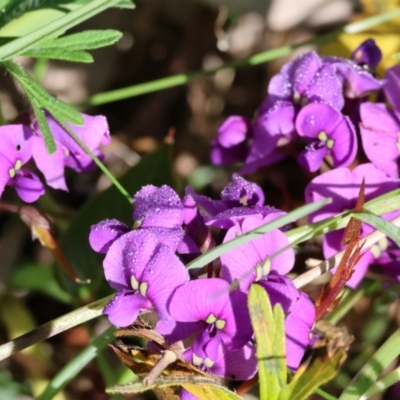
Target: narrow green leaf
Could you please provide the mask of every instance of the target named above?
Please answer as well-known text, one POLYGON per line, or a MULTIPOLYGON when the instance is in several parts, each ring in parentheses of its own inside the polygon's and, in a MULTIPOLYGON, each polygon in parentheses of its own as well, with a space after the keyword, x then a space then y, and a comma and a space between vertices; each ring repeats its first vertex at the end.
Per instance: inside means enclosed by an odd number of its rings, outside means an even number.
POLYGON ((318 356, 311 361, 311 365, 301 365, 289 385, 288 385, 282 390, 280 400, 305 400, 320 386, 334 378, 345 357, 346 359, 346 351, 342 348, 331 357, 331 358, 326 354, 322 356, 318 356))
POLYGON ((248 242, 274 229, 280 228, 318 210, 323 207, 332 200, 329 198, 316 202, 305 205, 285 215, 244 234, 230 241, 220 245, 208 251, 191 262, 187 266, 188 269, 195 269, 203 267, 219 257, 223 254, 240 245, 248 242))
POLYGON ((113 334, 116 329, 114 326, 110 327, 104 332, 93 340, 92 340, 91 344, 75 357, 56 374, 42 394, 37 397, 36 400, 51 400, 59 392, 91 361, 95 358, 99 351, 101 351, 113 338, 113 334))
POLYGON ((61 35, 68 29, 84 21, 108 8, 112 7, 118 4, 120 0, 93 0, 88 3, 76 9, 32 32, 0 47, 0 60, 4 61, 17 55, 22 54, 34 47, 40 42, 50 38, 54 38, 61 35))
POLYGON ((27 73, 25 69, 18 64, 12 61, 7 61, 2 63, 7 70, 18 82, 24 90, 30 99, 35 99, 40 106, 48 111, 57 119, 61 121, 65 121, 75 125, 83 125, 83 118, 81 114, 71 106, 59 100, 52 96, 46 91, 27 73))
POLYGON ((93 59, 92 55, 85 51, 73 51, 65 49, 57 48, 52 48, 44 48, 32 49, 23 54, 23 55, 35 58, 53 59, 62 60, 73 62, 92 63, 93 59))
POLYGON ((122 33, 116 30, 89 30, 69 35, 56 39, 51 39, 40 44, 40 49, 53 48, 72 50, 84 50, 95 49, 111 45, 120 39, 122 35, 122 33))
POLYGON ((187 383, 182 385, 182 387, 195 396, 201 400, 242 400, 242 398, 233 392, 226 388, 222 386, 219 387, 215 385, 203 385, 187 384, 187 383))
POLYGON ((373 355, 356 375, 345 389, 339 398, 339 400, 359 400, 370 387, 373 386, 379 376, 400 354, 400 329, 397 329, 389 338, 373 355))
POLYGON ((354 213, 353 217, 362 221, 370 225, 376 229, 383 233, 395 242, 398 247, 400 247, 400 229, 389 221, 383 219, 383 218, 376 215, 364 213, 354 213))
POLYGON ((281 389, 286 385, 286 368, 284 342, 285 340, 283 318, 284 320, 283 312, 281 306, 277 305, 273 312, 268 296, 264 288, 257 284, 253 284, 250 288, 248 299, 248 305, 252 324, 254 331, 256 342, 256 351, 258 362, 258 370, 260 389, 260 396, 261 400, 274 400, 279 399, 281 389), (276 321, 274 316, 277 317, 276 321))
POLYGON ((51 154, 56 151, 56 145, 53 137, 51 132, 43 110, 40 105, 30 92, 27 92, 27 95, 30 101, 37 120, 43 136, 48 153, 51 154))

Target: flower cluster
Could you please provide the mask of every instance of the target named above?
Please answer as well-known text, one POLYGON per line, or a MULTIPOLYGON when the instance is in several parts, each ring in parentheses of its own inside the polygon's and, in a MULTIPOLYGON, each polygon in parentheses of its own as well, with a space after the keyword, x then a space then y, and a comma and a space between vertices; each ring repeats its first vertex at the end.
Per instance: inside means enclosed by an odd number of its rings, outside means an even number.
MULTIPOLYGON (((289 156, 295 156, 301 168, 305 170, 307 177, 314 177, 305 189, 306 203, 331 196, 334 202, 309 217, 309 221, 314 222, 330 217, 340 212, 354 208, 362 180, 366 181, 366 201, 399 187, 400 133, 400 66, 394 66, 386 71, 384 79, 376 78, 374 72, 382 57, 381 51, 372 39, 368 39, 353 52, 351 60, 335 57, 322 57, 314 52, 306 53, 283 66, 280 72, 270 80, 266 98, 261 105, 253 121, 240 116, 229 117, 218 129, 218 135, 212 144, 211 158, 214 164, 227 165, 236 162, 243 162, 240 173, 245 176, 289 156), (379 102, 369 101, 372 92, 379 102), (315 176, 320 170, 327 171, 315 176)), ((386 240, 367 251, 358 264, 348 286, 355 287, 359 284, 371 263, 387 267, 388 274, 399 276, 393 268, 395 256, 398 267, 400 260, 395 251, 394 244, 386 240), (392 262, 387 262, 389 252, 392 262)), ((336 231, 325 235, 323 241, 323 255, 327 258, 341 250, 340 240, 344 231, 336 231)), ((362 237, 371 232, 372 228, 363 222, 362 237)), ((398 212, 384 215, 387 220, 395 217, 398 212)))
MULTIPOLYGON (((37 168, 43 175, 47 184, 56 189, 68 190, 65 182, 64 171, 65 167, 71 168, 78 172, 87 172, 93 169, 95 165, 90 157, 51 115, 47 115, 46 119, 57 146, 56 153, 48 154, 42 134, 37 121, 33 119, 23 124, 11 124, 0 127, 0 137, 2 145, 0 151, 0 197, 6 186, 13 186, 21 199, 28 203, 36 201, 46 191, 38 175, 24 167, 32 158, 37 168)), ((68 125, 96 155, 101 156, 99 146, 107 144, 110 140, 108 125, 104 116, 91 116, 83 114, 84 126, 68 125)))
POLYGON ((141 310, 154 310, 159 318, 155 328, 171 344, 181 340, 188 346, 182 356, 200 369, 231 380, 246 380, 254 376, 257 370, 253 333, 247 305, 247 295, 251 284, 258 284, 267 291, 272 304, 281 304, 285 313, 287 365, 294 370, 298 367, 307 345, 315 316, 314 306, 306 294, 299 291, 286 275, 293 267, 295 258, 293 249, 288 246, 288 239, 282 231, 274 230, 228 252, 215 261, 207 270, 188 271, 183 262, 190 260, 221 242, 226 242, 284 214, 283 211, 264 205, 264 197, 259 187, 239 176, 234 176, 231 182, 223 189, 220 201, 196 194, 192 188, 187 188, 183 200, 168 186, 156 187, 147 185, 134 195, 133 229, 116 220, 105 220, 91 227, 89 241, 94 250, 105 255, 103 264, 106 281, 118 292, 103 310, 112 323, 123 328, 133 324, 141 310))

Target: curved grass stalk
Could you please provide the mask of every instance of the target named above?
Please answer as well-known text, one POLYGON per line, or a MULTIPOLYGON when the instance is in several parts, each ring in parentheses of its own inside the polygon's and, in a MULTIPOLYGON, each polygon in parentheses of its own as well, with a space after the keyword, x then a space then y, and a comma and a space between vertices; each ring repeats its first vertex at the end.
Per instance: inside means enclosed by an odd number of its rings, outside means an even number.
POLYGON ((328 42, 343 33, 353 34, 361 32, 395 18, 400 15, 400 8, 387 12, 356 22, 345 25, 343 28, 321 36, 293 45, 282 46, 276 49, 258 53, 245 59, 226 63, 216 68, 207 70, 201 70, 189 73, 178 74, 170 77, 163 78, 148 82, 106 92, 97 94, 91 97, 82 104, 94 106, 113 102, 154 92, 178 86, 183 85, 196 78, 209 76, 213 75, 220 70, 227 68, 239 68, 248 66, 252 66, 264 63, 289 54, 294 50, 312 44, 320 44, 328 42))
POLYGON ((0 346, 0 361, 36 343, 54 336, 62 332, 102 315, 103 308, 114 295, 111 295, 91 303, 42 325, 37 328, 6 343, 0 346))

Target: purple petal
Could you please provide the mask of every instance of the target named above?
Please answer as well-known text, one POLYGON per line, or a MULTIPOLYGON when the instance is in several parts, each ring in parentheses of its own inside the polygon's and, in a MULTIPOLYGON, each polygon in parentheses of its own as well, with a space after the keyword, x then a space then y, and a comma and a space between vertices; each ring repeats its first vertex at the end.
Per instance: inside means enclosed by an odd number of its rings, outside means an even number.
POLYGON ((299 292, 300 296, 292 306, 290 314, 285 318, 286 346, 286 354, 287 364, 290 369, 295 370, 297 369, 304 355, 305 350, 310 340, 310 335, 311 329, 315 321, 315 309, 313 304, 305 293, 299 292))
POLYGON ((230 380, 244 381, 252 378, 257 371, 257 359, 255 353, 255 346, 250 343, 247 344, 240 349, 235 351, 230 350, 222 343, 219 350, 214 364, 212 369, 212 373, 230 380))
POLYGON ((230 301, 229 296, 229 283, 217 278, 211 278, 209 279, 200 279, 189 282, 177 288, 172 297, 169 304, 169 310, 171 317, 177 321, 188 322, 205 321, 212 312, 216 316, 221 315, 230 301))
POLYGON ((153 233, 157 238, 159 242, 169 247, 173 251, 175 252, 179 245, 182 241, 184 234, 184 230, 180 227, 173 228, 155 227, 150 227, 148 228, 139 228, 141 229, 145 229, 153 233))
MULTIPOLYGON (((61 144, 64 148, 68 150, 68 155, 65 157, 64 164, 69 167, 79 172, 87 172, 94 164, 91 158, 68 133, 58 123, 50 114, 46 119, 56 142, 61 144)), ((97 156, 101 155, 98 146, 107 144, 110 140, 109 130, 106 118, 103 116, 93 116, 82 114, 84 121, 84 126, 77 126, 67 123, 70 129, 85 143, 88 148, 94 152, 97 156)))
POLYGON ((179 286, 189 281, 189 273, 183 264, 168 246, 160 244, 151 259, 147 264, 143 272, 141 282, 147 283, 146 297, 152 302, 160 318, 164 318, 168 316, 167 305, 169 299, 173 291, 179 286))
POLYGON ((395 109, 400 111, 400 65, 396 65, 386 70, 385 74, 384 91, 386 96, 395 109))
POLYGON ((254 217, 260 219, 260 220, 268 216, 275 219, 285 215, 284 212, 271 206, 257 206, 253 207, 236 207, 225 211, 218 214, 213 217, 205 217, 206 225, 221 229, 228 229, 235 225, 236 223, 241 221, 247 217, 254 217))
POLYGON ((28 203, 34 202, 41 196, 46 192, 43 185, 38 176, 28 171, 19 170, 11 181, 19 197, 24 201, 28 203))
POLYGON ((93 250, 97 252, 102 254, 106 254, 111 244, 119 238, 124 234, 130 231, 129 227, 119 221, 115 219, 108 219, 91 226, 90 231, 89 238, 89 242, 93 250))
MULTIPOLYGON (((232 283, 236 278, 239 282, 240 290, 247 292, 251 283, 256 280, 257 272, 256 268, 258 265, 263 266, 268 257, 285 247, 289 244, 286 235, 282 232, 278 230, 274 230, 256 238, 249 242, 236 247, 221 256, 221 262, 222 266, 221 273, 222 278, 232 283)), ((268 274, 270 270, 280 274, 285 274, 293 268, 294 262, 294 250, 290 248, 269 260, 269 269, 263 273, 268 274)), ((229 229, 224 239, 225 243, 267 222, 268 221, 255 218, 249 217, 243 220, 242 226, 238 224, 229 229)))
POLYGON ((248 146, 246 142, 239 143, 238 145, 234 146, 228 148, 221 146, 217 140, 213 140, 211 143, 211 148, 210 157, 212 164, 217 165, 223 166, 227 166, 239 162, 243 162, 247 155, 247 148, 248 146))
POLYGON ((294 125, 296 110, 292 103, 287 101, 278 100, 275 103, 261 111, 254 124, 255 136, 268 134, 273 137, 285 136, 291 138, 294 132, 294 125))
POLYGON ((152 258, 159 244, 158 240, 152 233, 145 230, 134 230, 123 235, 112 244, 109 249, 103 262, 105 277, 111 287, 118 291, 125 289, 131 290, 131 277, 133 276, 140 282, 142 277, 143 271, 152 258))
POLYGON ((289 313, 291 311, 292 305, 296 302, 300 295, 298 289, 294 285, 290 279, 283 275, 280 275, 275 272, 273 272, 264 277, 258 282, 267 292, 272 305, 279 304, 281 305, 285 314, 289 313))
POLYGON ((241 143, 245 141, 250 131, 250 122, 247 118, 239 116, 230 116, 219 126, 218 131, 218 135, 217 139, 220 145, 226 148, 230 148, 241 143))
POLYGON ((200 399, 196 396, 187 391, 186 389, 182 388, 181 387, 180 394, 180 400, 198 400, 200 399))
POLYGON ((325 57, 324 61, 331 63, 336 70, 338 77, 342 80, 345 91, 344 95, 349 98, 359 98, 365 96, 371 92, 382 88, 382 81, 377 79, 367 71, 350 60, 342 59, 335 57, 325 57))
POLYGON ((318 170, 322 164, 323 160, 330 152, 328 148, 323 144, 319 142, 314 142, 309 145, 299 154, 298 159, 299 164, 304 168, 311 172, 314 172, 318 170))
POLYGON ((326 172, 313 179, 306 187, 305 192, 306 203, 318 201, 325 198, 332 197, 333 201, 329 204, 318 211, 310 215, 309 218, 310 222, 316 222, 332 216, 346 209, 352 209, 352 200, 354 197, 354 187, 357 186, 352 183, 352 176, 351 171, 346 168, 339 168, 334 170, 326 172))
POLYGON ((146 298, 139 294, 135 294, 127 292, 116 293, 118 294, 105 306, 103 313, 106 314, 110 322, 114 325, 120 327, 125 327, 130 325, 134 323, 141 309, 147 309, 151 308, 151 304, 146 298))
POLYGON ((200 206, 205 213, 211 216, 213 216, 227 209, 227 206, 223 202, 219 200, 215 200, 203 195, 199 195, 194 191, 195 190, 188 185, 185 189, 185 193, 187 196, 190 195, 196 203, 196 204, 200 206))
POLYGON ((182 226, 184 215, 184 209, 181 201, 178 195, 173 189, 166 185, 159 188, 152 185, 143 186, 140 191, 135 194, 134 199, 134 208, 133 217, 134 221, 141 221, 140 226, 141 228, 156 227, 173 228, 182 226))
POLYGON ((9 125, 0 126, 1 153, 13 166, 18 159, 23 166, 31 157, 31 151, 33 132, 31 129, 24 125, 16 124, 11 124, 9 125))
POLYGON ((329 150, 321 146, 318 149, 312 146, 305 151, 299 159, 300 164, 313 172, 317 170, 321 164, 323 158, 328 151, 332 152, 335 168, 342 166, 348 166, 354 161, 357 150, 357 140, 355 131, 350 121, 339 112, 333 108, 325 104, 311 104, 306 106, 300 111, 296 120, 296 128, 300 136, 316 140, 317 139, 327 145, 330 139, 332 148, 329 150))
POLYGON ((37 168, 41 171, 45 178, 47 184, 53 188, 68 191, 65 180, 64 173, 65 150, 62 145, 58 143, 56 152, 52 154, 49 154, 46 148, 43 138, 38 136, 33 137, 32 154, 37 168))
POLYGON ((264 203, 264 195, 262 189, 256 184, 252 182, 246 180, 242 177, 240 175, 234 174, 231 182, 226 185, 223 189, 221 193, 221 199, 228 207, 233 206, 237 206, 241 205, 248 206, 262 206, 264 203))
POLYGON ((382 56, 382 52, 373 39, 367 39, 358 46, 354 51, 351 56, 352 61, 353 61, 359 65, 363 66, 365 65, 375 69, 378 65, 381 60, 382 56))
POLYGON ((396 114, 388 110, 384 104, 364 103, 360 107, 362 123, 360 125, 361 137, 364 150, 369 160, 378 168, 393 178, 397 178, 399 174, 399 138, 400 124, 396 114))
POLYGON ((6 186, 7 185, 10 179, 9 169, 13 167, 13 166, 10 162, 4 155, 0 153, 0 198, 6 186))
POLYGON ((325 63, 314 76, 310 82, 304 95, 310 103, 317 102, 322 102, 338 110, 342 109, 344 105, 344 100, 343 95, 342 84, 335 72, 335 67, 325 63))

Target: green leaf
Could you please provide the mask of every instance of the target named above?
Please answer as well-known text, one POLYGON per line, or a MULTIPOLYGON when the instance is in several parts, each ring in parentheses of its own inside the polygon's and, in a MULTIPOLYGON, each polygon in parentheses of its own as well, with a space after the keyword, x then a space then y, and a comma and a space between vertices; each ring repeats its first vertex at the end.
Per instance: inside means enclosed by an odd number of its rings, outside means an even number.
POLYGON ((122 35, 122 33, 116 30, 89 30, 69 35, 56 39, 51 39, 41 44, 39 49, 54 48, 72 50, 84 50, 95 49, 111 45, 120 39, 122 35))
POLYGON ((26 92, 28 97, 30 101, 35 115, 42 133, 45 143, 47 151, 50 155, 56 151, 56 145, 43 110, 40 105, 30 92, 26 92))
POLYGON ((141 381, 135 381, 127 384, 114 386, 106 389, 107 393, 135 394, 145 392, 151 390, 168 388, 169 387, 180 386, 184 388, 192 394, 196 396, 201 400, 241 400, 241 397, 237 395, 225 387, 218 384, 212 377, 208 378, 205 376, 165 376, 163 375, 155 380, 153 384, 145 386, 141 381))
POLYGON ((190 384, 186 383, 181 386, 193 395, 202 400, 242 400, 242 398, 233 392, 226 388, 221 386, 219 387, 213 384, 201 385, 190 384))
POLYGON ((376 215, 364 213, 354 213, 353 217, 362 221, 370 225, 376 229, 383 233, 395 242, 398 247, 400 247, 400 229, 389 221, 383 219, 383 218, 376 215))
POLYGON ((112 7, 118 4, 120 0, 93 0, 86 4, 70 12, 32 32, 0 47, 0 60, 4 61, 5 60, 26 52, 36 46, 40 42, 48 39, 57 37, 64 33, 67 29, 71 28, 108 8, 112 7))
POLYGON ((89 63, 93 62, 93 57, 88 52, 84 51, 70 51, 65 49, 51 48, 47 48, 43 49, 39 48, 37 49, 32 49, 22 55, 37 58, 52 59, 63 60, 73 62, 89 63))
POLYGON ((75 125, 83 125, 83 118, 81 114, 71 106, 57 99, 46 91, 26 72, 26 70, 16 63, 11 61, 7 61, 2 63, 7 70, 18 82, 24 90, 31 101, 35 99, 37 103, 33 106, 39 106, 49 111, 57 120, 68 122, 75 125))
POLYGON ((326 353, 322 356, 318 356, 311 361, 311 365, 306 364, 300 366, 289 385, 286 386, 281 393, 279 400, 305 400, 320 386, 334 378, 338 371, 341 364, 346 357, 346 353, 345 349, 341 348, 330 358, 326 353))
POLYGON ((55 279, 52 269, 46 266, 30 264, 26 264, 18 267, 14 272, 9 280, 9 284, 12 288, 19 289, 26 289, 41 292, 52 298, 64 303, 69 304, 71 303, 72 297, 70 294, 62 290, 55 279))
POLYGON ((27 0, 10 0, 5 6, 5 12, 0 13, 0 27, 2 27, 9 22, 17 18, 30 11, 48 8, 54 8, 66 12, 69 10, 62 7, 62 6, 69 3, 73 3, 73 1, 63 0, 43 0, 39 1, 27 0))
POLYGON ((75 357, 56 374, 42 394, 35 398, 38 400, 51 400, 59 392, 91 361, 95 358, 99 351, 101 351, 113 338, 113 334, 116 328, 112 326, 93 340, 92 340, 91 344, 75 357))
POLYGON ((240 245, 248 242, 274 229, 280 228, 313 212, 323 207, 332 200, 330 198, 305 205, 285 215, 244 234, 228 242, 222 244, 208 251, 188 264, 187 269, 196 269, 205 266, 222 255, 223 254, 240 245))
POLYGON ((397 358, 400 353, 400 329, 397 329, 389 338, 373 355, 369 360, 356 375, 345 389, 339 399, 340 400, 359 400, 370 387, 374 385, 380 374, 397 358))
POLYGON ((248 299, 248 304, 251 320, 255 335, 258 364, 258 370, 260 389, 260 396, 261 400, 275 400, 280 399, 280 394, 281 390, 286 384, 287 379, 286 372, 285 342, 284 323, 284 314, 281 306, 278 304, 272 309, 267 293, 264 288, 257 284, 253 284, 250 288, 248 299))
MULTIPOLYGON (((88 239, 90 226, 108 218, 116 218, 131 227, 133 206, 127 202, 125 197, 113 186, 86 202, 78 216, 74 219, 61 240, 61 246, 77 274, 85 279, 91 279, 93 291, 102 286, 106 289, 102 266, 101 268, 103 256, 96 253, 91 249, 88 239)), ((165 184, 173 186, 173 182, 170 165, 170 145, 164 144, 155 152, 142 159, 140 163, 132 168, 121 178, 120 182, 130 194, 135 194, 143 185, 150 184, 158 186, 165 184)), ((69 292, 76 293, 79 287, 64 277, 60 276, 64 287, 67 287, 69 292)))

